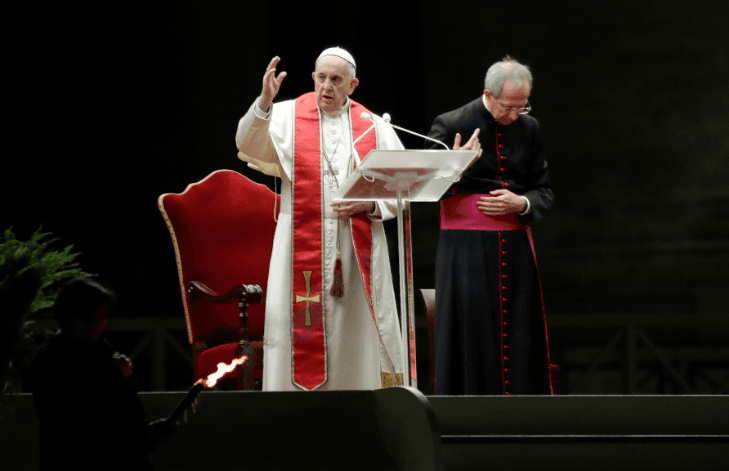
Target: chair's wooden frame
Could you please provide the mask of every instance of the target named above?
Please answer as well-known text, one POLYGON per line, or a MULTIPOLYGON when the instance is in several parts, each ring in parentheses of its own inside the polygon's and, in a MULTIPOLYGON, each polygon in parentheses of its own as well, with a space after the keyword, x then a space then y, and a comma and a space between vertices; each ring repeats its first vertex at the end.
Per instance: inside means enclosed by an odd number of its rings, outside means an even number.
MULTIPOLYGON (((211 302, 217 304, 223 304, 238 301, 240 322, 239 335, 239 341, 235 356, 240 357, 246 355, 250 359, 237 368, 237 388, 247 390, 255 389, 254 366, 259 359, 255 357, 251 341, 263 341, 262 336, 252 336, 249 330, 247 308, 249 304, 260 304, 264 298, 260 285, 239 285, 223 294, 219 294, 212 290, 203 283, 196 281, 190 281, 187 289, 191 305, 198 305, 204 302, 211 302)), ((193 361, 196 366, 200 353, 207 349, 207 344, 202 341, 197 341, 192 344, 193 361)))

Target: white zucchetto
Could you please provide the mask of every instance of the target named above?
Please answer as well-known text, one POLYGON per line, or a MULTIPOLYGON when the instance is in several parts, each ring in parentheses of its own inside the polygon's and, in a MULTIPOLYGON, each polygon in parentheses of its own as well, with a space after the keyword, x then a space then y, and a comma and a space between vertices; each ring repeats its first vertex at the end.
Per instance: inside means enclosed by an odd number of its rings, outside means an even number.
POLYGON ((344 49, 337 47, 333 47, 324 50, 316 60, 324 56, 332 55, 337 56, 345 60, 351 64, 356 68, 356 64, 354 59, 352 55, 344 49))

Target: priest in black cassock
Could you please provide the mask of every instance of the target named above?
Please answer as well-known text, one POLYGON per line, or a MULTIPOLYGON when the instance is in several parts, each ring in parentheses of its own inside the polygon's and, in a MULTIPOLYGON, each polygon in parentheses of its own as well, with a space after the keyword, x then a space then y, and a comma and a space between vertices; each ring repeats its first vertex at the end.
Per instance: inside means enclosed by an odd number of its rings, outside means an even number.
POLYGON ((552 208, 553 196, 536 119, 528 115, 530 108, 528 101, 533 82, 529 68, 508 57, 491 66, 486 74, 485 89, 480 97, 462 107, 437 116, 428 136, 447 143, 457 135, 468 135, 478 129, 483 154, 444 195, 440 202, 440 229, 436 260, 436 310, 435 355, 436 394, 465 395, 554 394, 557 368, 550 365, 546 319, 530 226, 546 217, 552 208))

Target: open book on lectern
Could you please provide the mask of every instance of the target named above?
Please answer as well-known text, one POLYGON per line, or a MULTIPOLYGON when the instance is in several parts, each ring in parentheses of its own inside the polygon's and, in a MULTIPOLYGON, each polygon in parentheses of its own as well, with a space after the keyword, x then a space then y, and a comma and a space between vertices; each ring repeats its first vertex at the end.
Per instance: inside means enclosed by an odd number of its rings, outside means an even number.
POLYGON ((461 174, 477 159, 478 152, 474 150, 372 150, 344 183, 335 199, 344 200, 397 200, 399 192, 404 201, 438 201, 448 188, 460 179, 461 174))

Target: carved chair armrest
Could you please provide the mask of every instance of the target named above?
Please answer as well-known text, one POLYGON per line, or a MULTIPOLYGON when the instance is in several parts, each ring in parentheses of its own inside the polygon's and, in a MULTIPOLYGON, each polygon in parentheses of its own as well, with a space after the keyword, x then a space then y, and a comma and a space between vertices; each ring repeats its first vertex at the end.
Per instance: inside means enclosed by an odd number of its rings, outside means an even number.
POLYGON ((208 287, 204 283, 196 281, 190 281, 188 284, 188 294, 193 305, 197 305, 206 301, 212 302, 216 304, 220 304, 237 301, 249 304, 259 304, 263 301, 262 290, 259 285, 246 285, 242 284, 237 286, 223 294, 219 294, 208 287))
POLYGON ((221 304, 233 302, 238 302, 240 321, 240 325, 239 334, 241 342, 246 341, 263 341, 263 337, 259 335, 251 335, 248 326, 248 321, 247 306, 250 304, 260 304, 263 300, 262 288, 258 285, 246 285, 242 284, 237 286, 223 294, 219 294, 205 285, 204 283, 196 281, 190 281, 188 284, 188 291, 192 305, 198 305, 207 301, 217 304, 221 304))
MULTIPOLYGON (((236 353, 237 358, 246 355, 253 360, 254 351, 249 341, 263 341, 261 336, 252 337, 249 330, 247 308, 248 304, 260 304, 263 300, 262 288, 258 285, 239 285, 223 294, 218 294, 201 282, 191 280, 188 284, 188 292, 192 305, 198 305, 206 301, 216 304, 221 304, 238 301, 240 322, 239 331, 239 341, 236 353)), ((249 361, 238 369, 238 389, 253 389, 255 384, 253 361, 249 361)))

